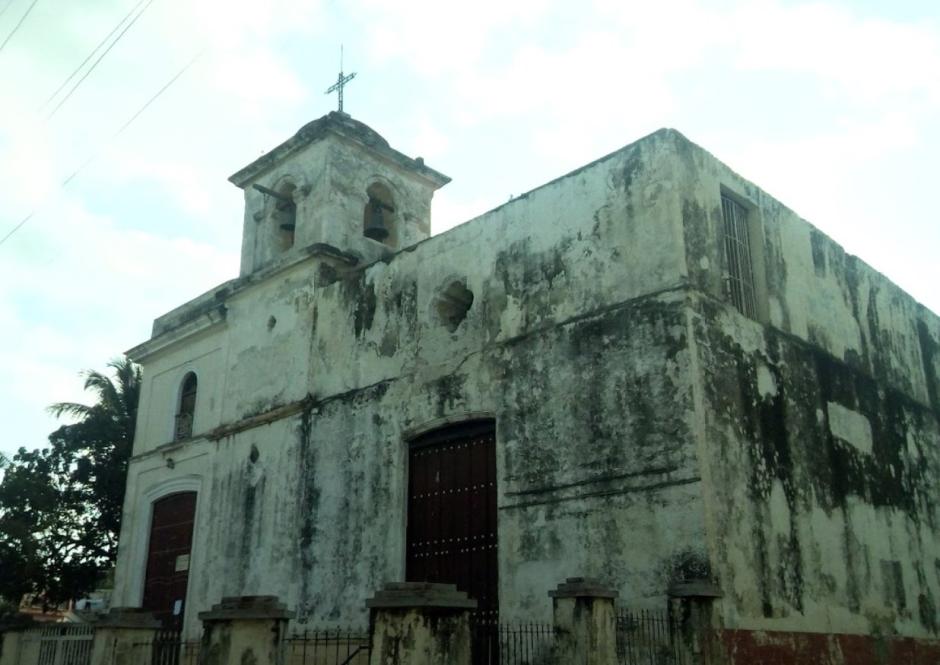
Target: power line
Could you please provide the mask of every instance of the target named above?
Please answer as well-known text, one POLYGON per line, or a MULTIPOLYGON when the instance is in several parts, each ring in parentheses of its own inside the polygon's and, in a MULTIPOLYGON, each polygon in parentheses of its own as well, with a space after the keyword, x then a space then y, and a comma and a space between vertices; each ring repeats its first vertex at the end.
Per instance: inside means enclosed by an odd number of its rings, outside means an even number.
POLYGON ((40 111, 46 107, 81 70, 104 45, 128 20, 147 0, 140 0, 95 47, 88 55, 69 75, 40 107, 40 111))
MULTIPOLYGON (((38 1, 39 0, 33 0, 25 12, 9 34, 0 46, 0 52, 4 48, 20 28, 27 18, 38 1)), ((3 11, 7 11, 5 7, 3 11)))
POLYGON ((143 7, 130 21, 117 36, 107 47, 82 76, 69 90, 65 95, 46 117, 47 120, 52 118, 59 109, 63 106, 82 83, 94 70, 101 61, 121 39, 147 9, 152 4, 153 0, 146 0, 146 4, 143 7))
POLYGON ((202 55, 202 51, 200 51, 160 89, 113 135, 112 140, 119 136, 158 98, 182 76, 202 55))
MULTIPOLYGON (((109 141, 115 140, 151 105, 179 79, 186 71, 190 69, 201 56, 203 52, 199 52, 146 102, 110 137, 109 141)), ((82 171, 97 158, 101 151, 95 153, 60 183, 60 189, 65 188, 82 171)), ((36 215, 38 211, 33 210, 0 239, 0 247, 36 215)))
POLYGON ((25 218, 9 231, 0 241, 0 246, 10 237, 15 233, 31 219, 34 216, 35 212, 35 211, 29 213, 25 218))

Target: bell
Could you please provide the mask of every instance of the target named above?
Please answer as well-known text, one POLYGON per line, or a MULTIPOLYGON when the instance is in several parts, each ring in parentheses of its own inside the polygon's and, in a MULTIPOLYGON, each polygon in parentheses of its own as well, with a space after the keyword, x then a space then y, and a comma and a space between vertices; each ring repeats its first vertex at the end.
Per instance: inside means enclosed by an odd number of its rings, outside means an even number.
POLYGON ((381 202, 370 200, 371 213, 369 217, 369 222, 364 231, 365 237, 378 241, 383 241, 388 237, 389 232, 384 223, 383 208, 381 202))

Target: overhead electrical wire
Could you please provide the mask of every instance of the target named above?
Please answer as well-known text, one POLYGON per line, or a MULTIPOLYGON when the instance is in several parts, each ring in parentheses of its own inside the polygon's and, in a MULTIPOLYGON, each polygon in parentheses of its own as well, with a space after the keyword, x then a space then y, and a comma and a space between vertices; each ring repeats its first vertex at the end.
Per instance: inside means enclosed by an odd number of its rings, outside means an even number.
MULTIPOLYGON (((174 84, 186 71, 190 69, 201 56, 202 52, 200 51, 151 97, 110 137, 109 141, 113 141, 132 125, 140 115, 174 84)), ((64 188, 98 157, 100 151, 95 153, 60 183, 60 190, 64 188)), ((37 210, 33 210, 0 239, 0 245, 2 245, 36 215, 37 210)))
MULTIPOLYGON (((0 45, 0 53, 3 49, 21 27, 39 0, 32 0, 32 2, 9 34, 0 45)), ((6 6, 3 10, 6 11, 6 6)))
POLYGON ((49 103, 53 101, 65 87, 84 67, 94 56, 131 17, 147 0, 140 0, 111 30, 94 48, 87 56, 69 75, 49 97, 42 105, 39 110, 42 111, 49 103))
POLYGON ((88 69, 71 87, 65 95, 49 113, 46 117, 47 120, 52 118, 55 114, 65 103, 92 72, 102 60, 121 39, 153 2, 153 0, 146 0, 143 6, 131 19, 91 65, 88 69))

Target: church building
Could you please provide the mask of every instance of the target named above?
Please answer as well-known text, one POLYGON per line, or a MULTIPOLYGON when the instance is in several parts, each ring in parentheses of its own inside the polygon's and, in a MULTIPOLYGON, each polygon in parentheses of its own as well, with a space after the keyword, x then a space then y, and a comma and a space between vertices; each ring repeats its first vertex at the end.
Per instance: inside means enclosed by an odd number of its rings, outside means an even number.
POLYGON ((547 592, 570 576, 591 576, 616 590, 622 606, 660 609, 675 590, 694 588, 709 599, 711 626, 733 664, 769 641, 798 662, 823 662, 816 653, 875 654, 879 649, 940 650, 940 319, 868 265, 673 129, 662 129, 444 233, 430 236, 432 196, 450 179, 346 114, 335 112, 316 120, 229 179, 245 193, 240 275, 156 319, 151 338, 128 352, 144 376, 119 549, 114 604, 152 609, 168 624, 196 637, 200 613, 229 595, 275 595, 297 614, 294 626, 365 626, 365 601, 388 581, 451 581, 477 600, 481 615, 500 621, 547 621, 552 608, 547 592))

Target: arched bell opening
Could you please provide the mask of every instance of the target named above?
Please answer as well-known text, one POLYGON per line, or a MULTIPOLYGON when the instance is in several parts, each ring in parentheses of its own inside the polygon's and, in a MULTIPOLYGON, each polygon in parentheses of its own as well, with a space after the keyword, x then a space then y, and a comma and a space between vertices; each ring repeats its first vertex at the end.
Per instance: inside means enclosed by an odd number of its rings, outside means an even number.
POLYGON ((273 197, 273 208, 270 216, 273 229, 275 247, 280 252, 288 251, 294 244, 297 213, 297 209, 294 197, 296 187, 293 183, 287 182, 280 187, 277 192, 278 196, 273 197))
POLYGON ((368 199, 364 208, 363 219, 363 236, 395 248, 398 243, 398 216, 394 200, 388 188, 380 182, 372 184, 366 191, 368 199))

